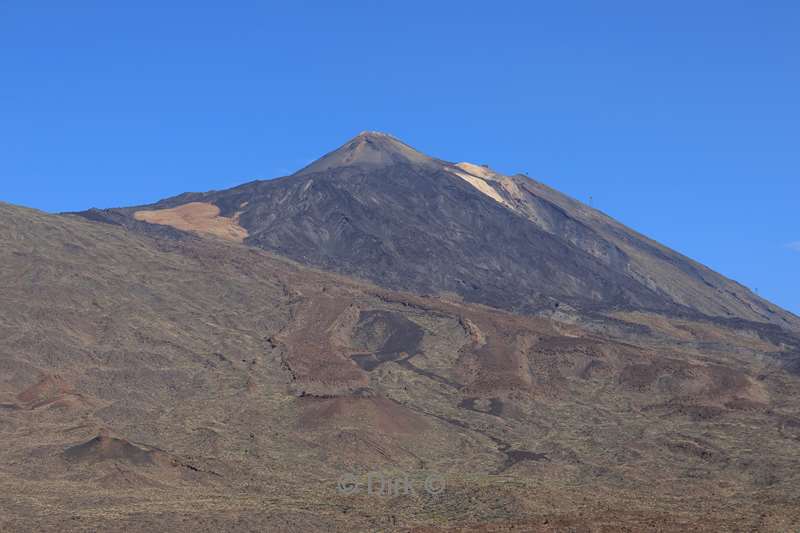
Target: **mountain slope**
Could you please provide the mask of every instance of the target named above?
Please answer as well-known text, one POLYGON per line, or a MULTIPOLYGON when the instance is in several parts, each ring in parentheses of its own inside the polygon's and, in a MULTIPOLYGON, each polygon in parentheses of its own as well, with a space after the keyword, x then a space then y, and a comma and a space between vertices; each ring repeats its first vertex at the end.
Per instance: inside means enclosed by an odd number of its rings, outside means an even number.
POLYGON ((454 164, 429 157, 385 133, 365 132, 293 175, 276 180, 252 182, 229 190, 184 194, 151 205, 83 213, 89 218, 113 222, 143 230, 148 222, 230 238, 278 253, 307 264, 366 279, 387 287, 423 293, 453 293, 471 301, 528 313, 548 311, 564 304, 583 311, 644 309, 684 316, 704 315, 769 323, 793 330, 800 330, 800 319, 753 294, 748 289, 635 232, 603 214, 526 177, 500 175, 487 168, 467 163, 454 164))
POLYGON ((602 259, 611 255, 610 249, 621 251, 628 260, 626 267, 630 275, 639 282, 678 304, 707 315, 742 318, 757 321, 770 322, 792 329, 798 329, 798 318, 754 294, 747 288, 676 252, 626 227, 610 217, 525 176, 504 176, 484 167, 462 163, 457 166, 472 177, 490 186, 501 202, 530 220, 546 231, 563 237, 582 249, 602 259))
POLYGON ((715 319, 694 320, 638 311, 564 321, 507 312, 450 298, 428 298, 386 289, 308 267, 237 242, 182 233, 137 230, 0 204, 0 507, 0 529, 11 531, 267 531, 437 531, 445 524, 468 531, 499 530, 546 531, 605 527, 610 530, 781 531, 800 525, 800 408, 800 341, 771 326, 742 322, 733 327, 715 319), (344 494, 335 488, 342 473, 364 480, 370 470, 417 479, 418 494, 398 497, 344 494), (433 472, 446 478, 446 492, 433 496, 422 491, 420 482, 433 472))

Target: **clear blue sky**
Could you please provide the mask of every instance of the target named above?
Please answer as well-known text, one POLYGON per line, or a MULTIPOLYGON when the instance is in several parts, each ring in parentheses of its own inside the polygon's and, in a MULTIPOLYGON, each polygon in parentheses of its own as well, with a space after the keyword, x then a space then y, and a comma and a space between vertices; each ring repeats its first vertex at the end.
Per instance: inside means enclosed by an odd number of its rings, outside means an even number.
POLYGON ((800 314, 800 31, 800 3, 794 1, 592 2, 415 1, 393 2, 179 2, 161 1, 113 2, 0 0, 0 200, 55 211, 145 203, 188 190, 222 189, 249 180, 288 174, 365 129, 388 131, 425 152, 446 159, 487 163, 504 172, 522 171, 580 199, 594 198, 594 205, 636 229, 755 289, 780 305, 800 314))

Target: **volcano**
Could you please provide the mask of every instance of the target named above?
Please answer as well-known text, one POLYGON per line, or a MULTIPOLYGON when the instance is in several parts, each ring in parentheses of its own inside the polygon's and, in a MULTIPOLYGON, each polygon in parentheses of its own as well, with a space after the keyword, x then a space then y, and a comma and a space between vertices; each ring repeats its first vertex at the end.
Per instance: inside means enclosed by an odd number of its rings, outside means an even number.
POLYGON ((425 155, 389 134, 365 131, 289 177, 248 183, 228 190, 185 194, 143 206, 83 213, 90 218, 139 227, 139 221, 235 240, 288 257, 305 264, 368 280, 382 286, 424 294, 455 294, 465 300, 522 313, 542 313, 565 306, 587 312, 640 309, 663 312, 676 316, 704 316, 767 323, 794 330, 800 329, 800 320, 737 283, 684 256, 628 228, 602 213, 524 175, 505 176, 484 165, 447 162, 425 155))

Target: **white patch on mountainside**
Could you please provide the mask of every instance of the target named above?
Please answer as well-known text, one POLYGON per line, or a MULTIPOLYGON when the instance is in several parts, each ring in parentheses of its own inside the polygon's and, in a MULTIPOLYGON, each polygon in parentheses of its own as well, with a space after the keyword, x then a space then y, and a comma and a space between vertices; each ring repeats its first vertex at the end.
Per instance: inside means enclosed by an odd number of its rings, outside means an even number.
POLYGON ((498 174, 490 169, 489 167, 482 165, 478 165, 467 162, 462 162, 455 165, 456 166, 470 174, 486 180, 497 181, 498 174))
POLYGON ((510 207, 502 196, 485 180, 470 173, 455 169, 455 167, 449 170, 453 174, 461 178, 471 184, 476 189, 485 195, 491 198, 497 202, 506 206, 510 207))
POLYGON ((512 200, 522 200, 523 194, 513 179, 507 176, 496 172, 486 166, 466 162, 462 162, 457 164, 449 171, 468 182, 481 192, 507 207, 513 210, 518 211, 515 207, 497 191, 496 187, 491 185, 489 182, 496 183, 512 200))

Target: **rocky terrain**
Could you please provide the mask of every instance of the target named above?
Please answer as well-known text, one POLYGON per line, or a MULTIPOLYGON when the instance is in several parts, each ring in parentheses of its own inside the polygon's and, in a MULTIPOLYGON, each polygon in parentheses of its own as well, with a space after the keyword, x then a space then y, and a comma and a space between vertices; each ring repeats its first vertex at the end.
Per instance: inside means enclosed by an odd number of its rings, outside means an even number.
POLYGON ((800 344, 797 317, 753 295, 745 288, 524 176, 502 176, 485 167, 446 163, 423 155, 388 135, 365 133, 291 177, 247 184, 229 191, 187 194, 150 205, 55 216, 0 203, 0 531, 793 531, 800 528, 800 344), (393 479, 408 476, 417 491, 374 494, 341 490, 343 476, 364 487, 372 471, 393 479), (420 489, 435 476, 444 490, 420 489))

